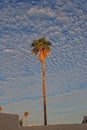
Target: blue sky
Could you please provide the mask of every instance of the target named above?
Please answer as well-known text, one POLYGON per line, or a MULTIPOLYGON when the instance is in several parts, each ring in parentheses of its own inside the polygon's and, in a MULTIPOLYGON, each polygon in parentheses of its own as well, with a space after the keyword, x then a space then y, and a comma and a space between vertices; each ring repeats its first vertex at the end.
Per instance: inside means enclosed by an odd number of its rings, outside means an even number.
POLYGON ((81 123, 84 115, 87 116, 87 1, 85 0, 25 0, 0 0, 0 104, 3 108, 3 112, 19 114, 20 117, 22 117, 24 112, 27 111, 29 112, 29 124, 43 124, 43 102, 42 97, 41 74, 41 65, 37 57, 33 56, 31 53, 31 44, 33 40, 45 36, 48 41, 52 42, 51 50, 51 54, 49 56, 46 60, 46 71, 47 103, 47 108, 48 124, 78 123, 81 123))

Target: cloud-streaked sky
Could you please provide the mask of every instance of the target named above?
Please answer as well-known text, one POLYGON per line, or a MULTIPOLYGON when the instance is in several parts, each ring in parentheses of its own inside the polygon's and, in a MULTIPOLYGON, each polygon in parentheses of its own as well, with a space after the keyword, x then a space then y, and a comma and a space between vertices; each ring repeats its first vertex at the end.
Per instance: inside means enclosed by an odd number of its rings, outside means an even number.
POLYGON ((43 124, 43 102, 42 97, 41 74, 41 65, 37 57, 36 57, 31 54, 31 45, 32 41, 41 37, 45 36, 48 41, 52 42, 51 53, 46 60, 46 76, 47 98, 47 108, 48 124, 76 123, 81 123, 84 115, 87 116, 87 0, 27 0, 0 0, 0 104, 3 108, 3 112, 19 114, 20 117, 23 116, 24 111, 29 111, 29 124, 43 124))

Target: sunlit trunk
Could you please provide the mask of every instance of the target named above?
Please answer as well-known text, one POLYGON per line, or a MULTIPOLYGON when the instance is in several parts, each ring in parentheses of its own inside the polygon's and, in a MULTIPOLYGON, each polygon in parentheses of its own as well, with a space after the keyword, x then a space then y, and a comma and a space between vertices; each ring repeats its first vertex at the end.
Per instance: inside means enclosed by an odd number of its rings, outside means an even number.
POLYGON ((42 64, 42 82, 43 96, 43 101, 44 115, 44 125, 47 125, 47 118, 46 105, 46 79, 45 66, 45 61, 43 61, 42 64))

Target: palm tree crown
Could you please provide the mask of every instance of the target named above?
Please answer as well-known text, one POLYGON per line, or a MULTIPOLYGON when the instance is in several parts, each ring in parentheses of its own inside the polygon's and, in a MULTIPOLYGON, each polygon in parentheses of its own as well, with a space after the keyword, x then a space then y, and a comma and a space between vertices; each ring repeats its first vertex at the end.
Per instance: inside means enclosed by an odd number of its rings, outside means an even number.
POLYGON ((42 62, 44 62, 45 57, 47 57, 49 55, 50 51, 50 47, 48 47, 52 44, 50 43, 52 42, 46 41, 45 37, 43 37, 37 40, 34 40, 32 43, 32 48, 33 46, 32 52, 34 55, 38 55, 39 53, 39 60, 42 62))

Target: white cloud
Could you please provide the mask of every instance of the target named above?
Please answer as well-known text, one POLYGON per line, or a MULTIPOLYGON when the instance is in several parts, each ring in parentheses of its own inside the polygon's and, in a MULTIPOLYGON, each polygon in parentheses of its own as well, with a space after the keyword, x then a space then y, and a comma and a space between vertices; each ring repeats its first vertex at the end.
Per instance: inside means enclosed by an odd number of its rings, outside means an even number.
POLYGON ((2 51, 9 54, 14 54, 16 52, 12 49, 6 49, 2 51))
POLYGON ((49 8, 45 8, 35 7, 34 8, 30 8, 27 13, 29 14, 27 15, 34 15, 32 14, 37 15, 38 13, 38 15, 42 14, 47 15, 51 17, 54 17, 55 15, 55 13, 53 12, 54 11, 49 8))

